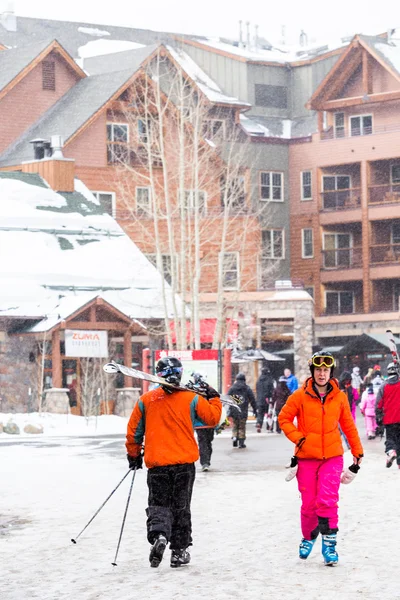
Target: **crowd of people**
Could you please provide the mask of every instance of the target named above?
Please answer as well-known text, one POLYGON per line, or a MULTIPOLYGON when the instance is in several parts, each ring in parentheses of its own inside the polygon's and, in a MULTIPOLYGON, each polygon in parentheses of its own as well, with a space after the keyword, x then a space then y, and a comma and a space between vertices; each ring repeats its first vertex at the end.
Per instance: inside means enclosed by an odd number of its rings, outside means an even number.
MULTIPOLYGON (((320 534, 322 541, 321 551, 325 565, 334 566, 338 563, 337 545, 339 488, 341 483, 350 483, 359 469, 364 453, 356 425, 356 404, 364 415, 368 440, 385 431, 386 466, 390 468, 396 460, 400 470, 400 388, 399 367, 397 361, 388 365, 386 377, 382 377, 380 368, 375 364, 363 378, 358 367, 334 377, 336 361, 330 352, 315 352, 309 361, 310 377, 300 386, 296 377, 287 368, 277 382, 266 365, 256 383, 256 396, 248 384, 243 373, 238 373, 228 393, 240 399, 240 407, 230 407, 225 415, 232 425, 232 443, 234 448, 245 449, 247 420, 250 405, 256 418, 256 430, 261 433, 265 418, 267 431, 283 432, 294 445, 294 453, 290 462, 290 479, 296 476, 301 497, 301 525, 302 537, 299 548, 299 557, 304 560, 308 558, 320 534), (345 470, 343 462, 344 438, 353 457, 353 463, 345 470)), ((189 564, 191 558, 189 550, 192 543, 191 501, 195 474, 195 462, 200 458, 202 470, 209 470, 214 432, 226 420, 219 393, 203 382, 202 391, 177 389, 162 385, 142 395, 134 408, 128 424, 126 447, 129 467, 136 471, 146 464, 148 490, 147 535, 150 545, 149 566, 158 567, 169 542, 171 551, 170 566, 174 568, 189 564), (195 428, 199 436, 196 444, 195 428)), ((179 386, 183 370, 181 362, 173 357, 166 357, 157 362, 156 373, 170 383, 179 386)))

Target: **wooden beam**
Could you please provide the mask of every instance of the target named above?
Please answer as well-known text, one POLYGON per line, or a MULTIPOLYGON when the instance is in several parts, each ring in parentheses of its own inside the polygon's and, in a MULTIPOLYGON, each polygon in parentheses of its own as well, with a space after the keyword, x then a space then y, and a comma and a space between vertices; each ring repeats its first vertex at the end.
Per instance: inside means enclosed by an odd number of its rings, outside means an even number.
POLYGON ((62 366, 60 346, 60 329, 55 329, 52 334, 52 388, 62 388, 62 366))
POLYGON ((96 323, 96 305, 91 305, 90 308, 90 323, 96 323))
POLYGON ((365 49, 366 48, 363 48, 362 53, 362 83, 363 95, 367 95, 369 90, 368 81, 369 83, 369 55, 365 49))
MULTIPOLYGON (((93 326, 94 324, 88 321, 84 322, 80 321, 76 322, 68 322, 61 327, 63 329, 86 330, 112 330, 116 331, 125 332, 127 328, 126 323, 114 322, 96 322, 94 328, 93 326)), ((136 330, 141 331, 140 327, 136 325, 136 330)), ((131 329, 135 329, 134 325, 131 329)))
POLYGON ((365 105, 387 101, 400 100, 400 90, 396 91, 386 92, 381 92, 373 94, 367 95, 367 97, 361 96, 331 100, 321 104, 320 109, 325 110, 334 110, 347 107, 359 105, 365 105))

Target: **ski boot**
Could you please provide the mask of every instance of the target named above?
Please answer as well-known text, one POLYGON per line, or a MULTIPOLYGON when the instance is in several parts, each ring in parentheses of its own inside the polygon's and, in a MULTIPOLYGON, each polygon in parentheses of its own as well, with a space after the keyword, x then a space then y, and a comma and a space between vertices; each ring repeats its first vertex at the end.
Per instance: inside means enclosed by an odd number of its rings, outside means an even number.
POLYGON ((308 558, 309 554, 310 555, 316 541, 316 538, 312 540, 307 540, 303 538, 300 543, 299 548, 299 558, 304 560, 308 558))
POLYGON ((182 550, 172 550, 171 554, 171 558, 170 565, 173 568, 177 568, 183 565, 189 564, 189 563, 191 559, 190 553, 185 549, 180 549, 182 550))
POLYGON ((245 439, 239 439, 239 448, 246 448, 245 441, 245 439))
POLYGON ((336 534, 326 534, 322 536, 322 553, 325 566, 336 566, 338 562, 339 558, 336 550, 337 536, 336 534))
POLYGON ((256 428, 257 433, 261 433, 261 426, 262 425, 258 424, 257 423, 256 428))
POLYGON ((233 447, 238 447, 238 439, 235 437, 232 438, 232 443, 233 447))
POLYGON ((167 545, 167 539, 164 534, 159 534, 152 547, 150 551, 149 559, 151 567, 156 568, 158 567, 162 560, 165 549, 167 545))
POLYGON ((397 456, 396 450, 392 449, 387 452, 387 458, 388 456, 386 463, 386 468, 390 468, 395 460, 396 460, 397 456))

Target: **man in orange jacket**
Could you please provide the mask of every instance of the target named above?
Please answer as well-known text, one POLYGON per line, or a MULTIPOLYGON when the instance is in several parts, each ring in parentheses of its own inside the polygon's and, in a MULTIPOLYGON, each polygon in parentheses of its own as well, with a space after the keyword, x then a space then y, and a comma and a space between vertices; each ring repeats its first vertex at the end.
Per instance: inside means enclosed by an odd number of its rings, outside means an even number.
MULTIPOLYGON (((142 444, 145 440, 144 455, 145 464, 148 468, 147 483, 149 492, 147 513, 147 539, 152 545, 149 558, 151 567, 158 567, 162 559, 166 547, 169 541, 171 552, 171 567, 179 567, 190 562, 190 555, 187 549, 192 543, 191 506, 192 491, 195 478, 195 462, 199 457, 199 451, 194 435, 194 423, 197 418, 210 427, 215 427, 219 422, 222 410, 222 405, 216 391, 209 387, 209 400, 191 391, 175 391, 167 387, 161 386, 142 395, 134 408, 128 423, 126 444, 128 461, 131 468, 142 468, 142 444)), ((179 386, 183 371, 181 362, 177 358, 168 356, 159 360, 155 372, 169 382, 179 386)))
POLYGON ((298 460, 297 480, 302 499, 301 514, 301 525, 303 537, 299 549, 300 558, 305 559, 309 556, 319 532, 322 536, 322 554, 326 565, 335 566, 339 560, 336 549, 338 526, 338 509, 339 489, 343 464, 343 447, 339 424, 348 441, 355 465, 360 465, 363 455, 363 448, 350 409, 346 394, 339 389, 337 380, 333 378, 335 363, 333 355, 328 352, 316 352, 309 361, 311 377, 307 379, 301 388, 297 390, 290 396, 281 411, 278 419, 281 428, 289 439, 296 444, 295 456, 298 460), (293 424, 296 417, 297 425, 293 424))

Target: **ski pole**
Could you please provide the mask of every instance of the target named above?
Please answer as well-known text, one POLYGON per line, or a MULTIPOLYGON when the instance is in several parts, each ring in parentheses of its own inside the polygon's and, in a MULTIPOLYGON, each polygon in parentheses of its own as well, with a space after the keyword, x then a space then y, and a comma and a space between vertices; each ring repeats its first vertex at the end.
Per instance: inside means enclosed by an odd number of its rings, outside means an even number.
POLYGON ((122 483, 126 477, 127 477, 131 470, 132 469, 129 469, 122 479, 114 489, 109 495, 100 507, 86 525, 81 531, 75 538, 71 538, 71 542, 75 544, 78 542, 76 541, 89 525, 94 519, 107 502, 115 492, 122 483))
POLYGON ((129 492, 126 506, 124 514, 119 538, 116 552, 114 560, 114 562, 110 563, 114 566, 117 566, 117 562, 116 562, 118 554, 124 528, 127 513, 130 501, 130 499, 134 482, 137 469, 136 470, 136 466, 133 472, 132 482, 131 483, 129 492))

